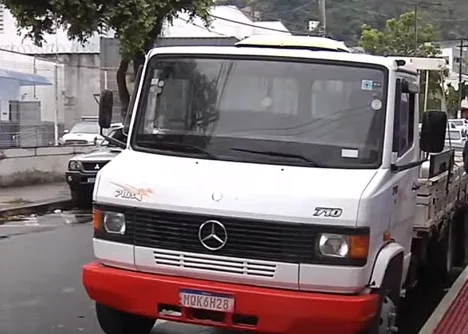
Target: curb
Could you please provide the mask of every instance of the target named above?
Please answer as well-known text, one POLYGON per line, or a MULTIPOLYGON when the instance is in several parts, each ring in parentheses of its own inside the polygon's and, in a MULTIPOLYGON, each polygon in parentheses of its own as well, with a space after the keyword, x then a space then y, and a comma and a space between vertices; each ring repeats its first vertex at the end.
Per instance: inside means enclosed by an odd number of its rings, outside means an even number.
POLYGON ((22 216, 34 214, 43 214, 51 212, 58 209, 63 210, 70 209, 74 208, 73 207, 71 199, 66 199, 62 198, 62 199, 51 200, 42 202, 37 202, 32 204, 28 204, 15 207, 11 207, 6 209, 0 209, 0 226, 4 223, 3 219, 14 216, 22 216))

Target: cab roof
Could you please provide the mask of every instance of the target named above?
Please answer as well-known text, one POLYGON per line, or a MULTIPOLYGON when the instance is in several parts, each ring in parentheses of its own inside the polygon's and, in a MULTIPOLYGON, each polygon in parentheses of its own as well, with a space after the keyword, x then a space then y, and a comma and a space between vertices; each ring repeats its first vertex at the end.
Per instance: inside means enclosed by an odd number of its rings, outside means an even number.
POLYGON ((347 52, 325 51, 319 51, 301 48, 297 49, 293 48, 257 47, 219 46, 171 46, 169 47, 158 47, 149 51, 146 57, 150 58, 156 55, 179 55, 192 56, 196 55, 227 56, 225 57, 240 56, 271 57, 290 58, 296 58, 334 61, 384 66, 390 70, 402 69, 417 74, 417 69, 410 63, 398 64, 395 58, 362 54, 356 54, 347 52))
POLYGON ((300 49, 306 49, 318 51, 319 50, 325 51, 346 52, 350 52, 350 51, 343 42, 338 41, 328 38, 323 37, 307 36, 278 35, 255 35, 247 38, 237 43, 236 46, 241 47, 266 47, 277 48, 300 49))

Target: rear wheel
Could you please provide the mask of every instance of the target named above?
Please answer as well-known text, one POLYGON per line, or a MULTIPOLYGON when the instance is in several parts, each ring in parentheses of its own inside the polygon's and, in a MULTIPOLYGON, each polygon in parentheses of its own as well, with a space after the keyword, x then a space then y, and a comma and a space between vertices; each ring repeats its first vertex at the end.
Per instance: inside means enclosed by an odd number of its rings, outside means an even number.
POLYGON ((97 303, 96 304, 96 312, 99 324, 105 334, 149 334, 154 326, 156 319, 136 315, 117 310, 107 306, 97 303))

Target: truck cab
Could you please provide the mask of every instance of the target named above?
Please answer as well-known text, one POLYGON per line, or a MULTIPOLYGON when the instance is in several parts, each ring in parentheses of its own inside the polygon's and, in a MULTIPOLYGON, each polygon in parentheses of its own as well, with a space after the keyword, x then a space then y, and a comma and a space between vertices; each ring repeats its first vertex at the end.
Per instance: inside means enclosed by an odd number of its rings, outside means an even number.
MULTIPOLYGON (((105 333, 148 333, 156 319, 161 319, 258 332, 309 334, 312 327, 319 333, 342 334, 364 333, 376 334, 393 332, 399 297, 411 260, 412 229, 416 213, 417 183, 422 150, 427 154, 443 151, 447 118, 444 112, 432 111, 424 114, 420 140, 418 129, 418 105, 419 77, 415 67, 403 60, 312 48, 240 44, 233 47, 164 47, 150 51, 140 72, 127 119, 128 140, 124 151, 99 171, 94 190, 94 250, 97 261, 84 267, 83 280, 89 296, 96 301, 98 319, 105 333)), ((107 90, 101 97, 100 124, 105 129, 111 122, 112 97, 107 90)))

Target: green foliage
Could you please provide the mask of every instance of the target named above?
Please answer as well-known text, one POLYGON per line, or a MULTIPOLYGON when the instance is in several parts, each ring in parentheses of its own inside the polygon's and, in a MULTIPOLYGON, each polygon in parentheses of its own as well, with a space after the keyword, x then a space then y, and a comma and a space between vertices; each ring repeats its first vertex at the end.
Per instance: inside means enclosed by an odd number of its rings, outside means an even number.
MULTIPOLYGON (((360 39, 362 25, 367 24, 378 30, 385 29, 387 19, 396 17, 409 10, 413 10, 414 6, 404 1, 374 0, 330 0, 326 2, 327 10, 327 20, 328 34, 332 37, 344 41, 351 46, 356 45, 360 39)), ((437 1, 422 1, 418 9, 418 24, 431 23, 440 34, 441 39, 451 39, 467 36, 466 27, 468 20, 468 7, 465 0, 439 0, 437 1)), ((318 0, 248 0, 264 11, 264 18, 270 20, 282 20, 289 29, 299 32, 306 32, 308 20, 318 20, 318 0)))
POLYGON ((415 31, 415 12, 403 13, 398 19, 391 19, 387 21, 385 29, 381 30, 374 29, 365 24, 362 29, 362 35, 359 43, 367 53, 375 55, 394 56, 423 57, 435 56, 439 54, 440 50, 431 43, 435 38, 435 34, 434 27, 430 24, 418 25, 416 36, 415 31))
POLYGON ((0 0, 12 13, 17 20, 20 28, 27 30, 27 37, 32 38, 37 45, 41 45, 44 39, 44 34, 54 33, 57 27, 62 27, 67 29, 70 38, 84 42, 95 32, 101 32, 106 28, 110 28, 116 31, 116 36, 120 42, 122 54, 126 59, 130 59, 146 51, 150 45, 161 32, 163 20, 167 19, 171 23, 179 11, 189 13, 190 17, 199 16, 203 18, 205 22, 209 22, 208 10, 213 5, 214 0, 76 0, 0 0))

